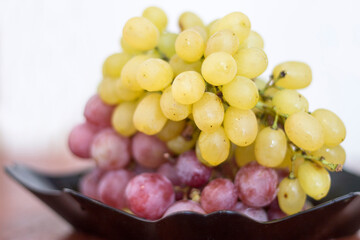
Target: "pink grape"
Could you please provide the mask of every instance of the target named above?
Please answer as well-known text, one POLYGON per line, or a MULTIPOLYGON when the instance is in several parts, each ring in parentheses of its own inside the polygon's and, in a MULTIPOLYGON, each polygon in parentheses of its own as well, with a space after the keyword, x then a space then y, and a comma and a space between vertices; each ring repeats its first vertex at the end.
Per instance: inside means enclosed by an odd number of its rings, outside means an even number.
POLYGON ((173 185, 179 186, 181 183, 176 170, 175 165, 168 162, 165 162, 167 163, 163 163, 157 170, 157 173, 161 174, 166 177, 171 181, 173 185))
POLYGON ((139 132, 133 137, 132 142, 132 154, 136 162, 142 166, 148 168, 156 168, 166 161, 164 154, 169 152, 169 151, 165 143, 160 140, 155 136, 150 136, 139 132))
POLYGON ((267 213, 269 221, 270 220, 274 220, 286 217, 287 215, 287 214, 283 212, 280 208, 278 203, 278 199, 276 197, 271 203, 269 206, 267 213))
POLYGON ((218 178, 213 180, 208 184, 206 185, 201 194, 201 198, 200 202, 203 209, 208 213, 221 210, 232 210, 237 202, 237 193, 236 189, 234 185, 230 180, 222 178, 218 178))
POLYGON ((68 145, 72 153, 77 156, 81 158, 90 158, 90 151, 91 145, 95 136, 98 131, 98 127, 86 122, 85 122, 74 127, 70 133, 68 139, 68 145))
POLYGON ((93 95, 88 101, 85 107, 84 114, 85 117, 87 121, 98 126, 103 127, 107 127, 111 126, 111 118, 114 107, 106 104, 102 101, 98 95, 93 95))
POLYGON ((112 128, 107 128, 100 131, 95 137, 92 143, 91 148, 91 155, 96 161, 99 168, 111 170, 109 169, 117 169, 125 167, 129 162, 131 157, 130 152, 130 146, 131 142, 129 138, 118 135, 112 128))
POLYGON ((209 181, 211 174, 212 169, 204 165, 197 159, 195 151, 191 150, 180 155, 178 158, 176 165, 176 171, 181 182, 183 184, 187 185, 191 187, 200 187, 204 185, 209 181))
POLYGON ((131 179, 126 188, 125 194, 130 210, 138 216, 141 217, 152 220, 159 219, 165 212, 175 201, 175 194, 171 182, 165 177, 159 174, 155 173, 143 173, 131 179))
POLYGON ((138 175, 142 173, 151 173, 155 172, 155 169, 146 168, 136 163, 135 162, 135 167, 133 167, 133 168, 132 172, 133 171, 135 175, 138 175))
POLYGON ((98 195, 100 200, 106 204, 119 209, 126 207, 125 190, 126 187, 133 175, 132 173, 128 171, 123 169, 113 170, 106 173, 101 179, 98 185, 98 195))
POLYGON ((105 172, 100 169, 96 168, 82 177, 79 183, 79 191, 84 195, 97 200, 100 200, 98 193, 98 185, 100 181, 104 174, 104 173, 105 172))
POLYGON ((241 202, 237 202, 233 210, 240 213, 245 215, 252 219, 257 220, 255 221, 263 222, 268 221, 268 217, 266 211, 262 208, 255 208, 249 207, 244 204, 241 202))
POLYGON ((191 200, 181 200, 174 203, 174 204, 170 206, 164 214, 163 217, 165 217, 171 214, 178 212, 186 212, 184 211, 191 212, 196 212, 202 214, 206 214, 204 210, 201 208, 200 204, 191 200))
POLYGON ((277 188, 278 178, 277 174, 274 169, 265 167, 253 162, 244 166, 240 169, 236 175, 235 180, 235 185, 238 191, 238 195, 242 202, 247 205, 253 207, 263 207, 268 205, 275 199, 277 192, 277 188))

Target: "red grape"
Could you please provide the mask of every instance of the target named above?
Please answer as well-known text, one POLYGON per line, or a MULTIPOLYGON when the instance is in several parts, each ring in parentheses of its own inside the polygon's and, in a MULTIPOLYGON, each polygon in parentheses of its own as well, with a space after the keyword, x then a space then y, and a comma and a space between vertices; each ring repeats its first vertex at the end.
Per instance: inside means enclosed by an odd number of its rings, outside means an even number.
POLYGON ((98 95, 93 95, 88 101, 85 107, 84 114, 85 117, 87 121, 98 126, 104 127, 108 127, 111 126, 111 119, 112 113, 114 108, 111 106, 106 104, 102 101, 98 95))
POLYGON ((157 173, 161 174, 166 177, 171 181, 173 185, 179 186, 181 183, 176 171, 175 166, 175 165, 168 162, 164 163, 158 168, 157 173))
POLYGON ((68 142, 69 147, 72 153, 77 156, 81 158, 90 158, 90 150, 94 137, 98 131, 98 127, 95 126, 89 123, 85 122, 74 127, 69 135, 68 142))
POLYGON ((287 216, 287 214, 283 212, 280 208, 278 203, 278 199, 276 197, 271 203, 269 206, 267 213, 269 221, 270 220, 274 220, 282 218, 287 216))
POLYGON ((196 212, 201 214, 205 214, 205 211, 201 208, 200 204, 191 200, 181 200, 174 203, 174 204, 170 206, 164 214, 163 217, 165 217, 171 214, 178 212, 186 212, 184 211, 191 212, 196 212))
POLYGON ((263 222, 268 221, 268 217, 266 211, 262 208, 255 208, 249 207, 242 203, 243 202, 239 202, 235 204, 234 211, 238 212, 247 216, 250 218, 260 222, 263 222))
POLYGON ((98 193, 98 185, 104 173, 105 172, 100 169, 96 168, 82 177, 79 183, 79 191, 84 195, 97 200, 100 200, 98 193))

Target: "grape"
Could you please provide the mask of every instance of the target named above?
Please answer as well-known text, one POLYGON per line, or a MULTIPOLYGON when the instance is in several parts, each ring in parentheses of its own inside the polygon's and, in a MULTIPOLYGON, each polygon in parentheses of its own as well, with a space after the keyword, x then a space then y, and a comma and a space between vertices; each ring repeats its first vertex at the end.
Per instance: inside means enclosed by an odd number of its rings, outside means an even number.
POLYGON ((245 77, 240 76, 236 76, 232 81, 224 85, 222 90, 225 100, 232 106, 241 109, 245 110, 252 109, 257 103, 259 99, 259 95, 257 87, 253 81, 245 77))
POLYGON ((98 185, 105 172, 100 169, 96 168, 94 169, 85 175, 80 179, 79 186, 79 191, 84 195, 91 198, 98 200, 100 200, 100 198, 98 194, 98 185))
POLYGON ((182 200, 176 202, 171 206, 168 209, 164 214, 163 217, 165 217, 174 213, 181 212, 194 212, 202 214, 206 214, 199 204, 200 203, 195 202, 191 200, 182 200))
POLYGON ((322 127, 319 121, 308 113, 300 111, 291 115, 285 122, 285 132, 290 140, 296 145, 301 148, 307 151, 314 151, 322 147, 324 143, 324 135, 322 127))
POLYGON ((254 149, 255 143, 254 143, 245 147, 241 147, 237 146, 235 149, 235 159, 237 166, 241 167, 247 164, 252 161, 255 161, 255 153, 254 149))
POLYGON ((267 168, 256 163, 249 163, 240 169, 236 175, 234 182, 238 192, 239 197, 243 203, 251 207, 263 207, 268 205, 275 199, 276 195, 276 190, 278 179, 277 175, 274 169, 270 168, 267 168))
POLYGON ((296 156, 296 157, 292 165, 293 167, 293 171, 296 177, 297 175, 298 177, 298 170, 301 164, 302 165, 305 161, 305 159, 301 156, 296 156))
POLYGON ((108 205, 118 209, 122 209, 126 207, 125 190, 126 186, 132 177, 132 173, 128 171, 123 169, 118 169, 120 170, 115 170, 107 172, 101 179, 98 185, 98 195, 101 201, 108 205))
POLYGON ((116 132, 117 132, 121 135, 128 137, 133 135, 136 131, 136 129, 133 123, 133 116, 138 103, 134 102, 123 102, 118 105, 115 109, 111 118, 112 126, 116 132))
POLYGON ((214 52, 208 56, 204 61, 201 68, 201 72, 206 82, 216 86, 222 85, 228 83, 233 80, 236 74, 237 70, 237 65, 233 57, 229 53, 225 52, 214 52))
POLYGON ((201 72, 202 59, 201 61, 201 59, 198 61, 190 63, 186 62, 180 58, 177 54, 176 54, 172 56, 169 62, 173 70, 174 74, 174 76, 176 76, 183 72, 188 71, 195 71, 199 73, 201 72))
POLYGON ((139 50, 138 50, 132 47, 126 42, 125 42, 123 37, 121 37, 120 42, 121 47, 123 51, 131 55, 136 55, 141 53, 143 51, 139 50))
POLYGON ((160 105, 162 112, 165 116, 167 118, 174 121, 180 121, 186 118, 191 112, 191 105, 189 104, 182 104, 177 102, 174 98, 172 92, 172 86, 170 86, 164 90, 161 96, 160 101, 160 105))
POLYGON ((237 202, 233 210, 246 216, 256 221, 260 222, 264 222, 268 221, 268 217, 267 214, 263 208, 254 208, 247 206, 241 202, 237 202))
POLYGON ((205 49, 205 45, 204 40, 200 33, 198 32, 193 29, 187 29, 180 33, 177 38, 175 42, 175 49, 176 53, 179 57, 185 61, 190 62, 195 62, 199 60, 203 55, 205 49))
POLYGON ((165 29, 168 21, 166 14, 162 9, 154 6, 152 6, 147 8, 143 11, 142 16, 146 18, 152 22, 158 29, 161 32, 165 29))
POLYGON ((203 22, 195 13, 189 12, 185 12, 181 14, 179 18, 179 24, 180 28, 182 31, 189 28, 196 26, 200 26, 204 27, 204 23, 203 22))
POLYGON ((280 182, 278 194, 277 195, 279 203, 279 205, 282 211, 289 215, 294 214, 298 212, 300 212, 304 205, 306 200, 306 195, 300 185, 299 180, 295 178, 293 178, 295 179, 285 178, 280 182))
POLYGON ((276 197, 269 206, 269 208, 267 212, 268 218, 270 221, 286 217, 287 215, 287 214, 283 212, 280 208, 278 203, 278 199, 276 197))
POLYGON ((240 43, 240 48, 256 48, 263 49, 264 47, 264 42, 262 38, 258 33, 254 31, 250 31, 250 33, 249 35, 241 45, 240 43))
POLYGON ((153 49, 157 45, 159 37, 159 31, 155 25, 149 20, 143 17, 133 17, 127 21, 123 29, 123 37, 124 41, 134 49, 143 51, 153 49))
POLYGON ((277 86, 289 89, 301 89, 306 87, 311 84, 312 78, 312 73, 310 68, 306 63, 293 61, 288 61, 290 62, 285 62, 278 65, 273 69, 273 75, 274 79, 280 78, 279 79, 276 83, 277 86), (285 77, 281 77, 281 73, 285 73, 285 77))
POLYGON ((172 84, 172 93, 173 97, 178 103, 185 104, 192 104, 201 99, 205 91, 205 82, 201 75, 198 73, 194 71, 187 71, 179 74, 174 80, 172 84))
POLYGON ((336 114, 329 110, 323 109, 316 109, 311 115, 317 119, 320 123, 322 126, 324 134, 324 144, 328 146, 333 147, 338 145, 345 139, 346 135, 346 131, 344 123, 342 121, 336 114))
POLYGON ((161 59, 153 58, 149 58, 151 59, 146 60, 139 65, 137 72, 136 79, 139 83, 140 87, 148 91, 159 91, 170 85, 173 79, 173 72, 170 65, 165 61, 161 59))
POLYGON ((274 106, 277 113, 283 115, 289 116, 299 111, 308 112, 309 106, 307 99, 295 90, 289 89, 284 89, 275 93, 272 99, 273 106, 274 106))
POLYGON ((114 108, 104 103, 98 95, 93 95, 88 101, 85 107, 84 114, 85 117, 87 121, 95 125, 102 127, 106 127, 111 125, 111 119, 112 113, 114 108))
POLYGON ((127 53, 123 52, 121 53, 116 53, 111 55, 107 58, 106 59, 103 65, 103 77, 106 78, 106 77, 113 78, 115 79, 120 77, 120 74, 123 67, 126 63, 127 61, 131 59, 131 55, 127 53))
POLYGON ((287 140, 284 132, 280 129, 273 129, 270 127, 266 127, 259 132, 255 141, 255 147, 254 149, 257 162, 262 165, 268 167, 275 167, 281 164, 285 157, 287 149, 287 140))
POLYGON ((224 129, 228 138, 230 139, 230 141, 239 146, 247 146, 254 142, 257 134, 258 129, 256 117, 254 113, 250 110, 241 110, 231 106, 225 111, 224 122, 224 129))
POLYGON ((121 100, 118 96, 115 89, 116 82, 117 81, 109 78, 104 78, 99 84, 97 92, 102 101, 106 104, 111 105, 115 105, 121 102, 121 100))
POLYGON ((237 52, 237 51, 239 47, 239 40, 236 35, 236 34, 229 30, 225 29, 226 30, 221 30, 212 35, 208 40, 206 44, 206 46, 204 54, 205 58, 211 54, 215 52, 220 52, 218 51, 230 53, 228 54, 233 55, 237 52))
POLYGON ((99 168, 104 169, 116 169, 125 167, 130 161, 131 156, 130 155, 130 139, 117 134, 112 128, 107 128, 102 130, 95 136, 91 145, 91 155, 95 160, 99 168))
POLYGON ((208 167, 199 162, 194 151, 193 150, 181 154, 178 158, 176 165, 176 170, 180 180, 182 183, 187 185, 191 187, 200 187, 204 185, 209 181, 211 174, 211 168, 208 167))
POLYGON ((161 140, 167 142, 165 141, 169 141, 175 138, 181 134, 186 124, 186 122, 185 120, 179 121, 174 121, 168 120, 164 127, 156 136, 161 140))
POLYGON ((254 79, 254 82, 258 89, 258 90, 262 90, 260 91, 264 90, 264 89, 266 85, 266 80, 260 77, 258 77, 254 79))
MULTIPOLYGON (((339 145, 335 147, 332 147, 324 146, 318 150, 314 152, 311 152, 311 155, 317 157, 321 157, 325 158, 326 161, 332 164, 337 164, 344 165, 346 157, 346 154, 344 149, 339 145)), ((329 170, 331 169, 327 166, 323 166, 326 168, 329 170)))
POLYGON ((130 210, 138 216, 151 220, 155 220, 161 218, 167 209, 173 204, 175 200, 175 196, 173 188, 171 182, 165 177, 159 174, 153 173, 143 173, 131 179, 126 188, 125 194, 130 210))
POLYGON ((286 152, 285 157, 281 164, 276 167, 278 168, 282 168, 291 169, 291 159, 293 155, 293 152, 290 146, 288 144, 286 152))
POLYGON ((151 56, 145 55, 138 55, 136 56, 135 56, 126 63, 123 68, 121 74, 121 81, 123 86, 128 89, 135 91, 139 91, 143 90, 140 86, 136 78, 138 70, 141 64, 145 61, 151 58, 151 56))
POLYGON ((159 39, 158 48, 161 53, 165 54, 166 57, 170 59, 171 58, 175 55, 175 42, 178 35, 178 34, 167 32, 165 32, 161 34, 159 39))
POLYGON ((164 154, 169 152, 169 151, 165 143, 160 140, 155 136, 151 136, 141 133, 137 133, 133 138, 131 147, 132 155, 137 163, 147 168, 155 168, 159 167, 162 163, 166 161, 164 154))
POLYGON ((193 137, 189 140, 184 138, 184 137, 180 135, 175 138, 167 142, 167 146, 171 151, 172 152, 176 154, 181 154, 191 149, 195 146, 197 139, 198 135, 192 136, 193 137))
POLYGON ((134 166, 131 166, 130 170, 133 171, 134 175, 138 175, 144 173, 154 173, 157 171, 154 169, 147 168, 145 167, 140 165, 135 162, 134 166))
POLYGON ((326 169, 319 165, 319 164, 308 161, 304 161, 299 167, 298 172, 298 178, 301 186, 305 193, 311 197, 316 200, 320 200, 322 198, 326 196, 330 188, 331 182, 330 176, 326 169))
POLYGON ((188 29, 197 31, 202 37, 204 41, 204 43, 206 43, 208 39, 208 34, 206 29, 204 28, 206 27, 200 26, 194 26, 190 28, 188 28, 188 29))
POLYGON ((161 95, 158 93, 150 93, 141 100, 137 106, 133 116, 133 122, 136 129, 144 133, 149 135, 153 135, 160 132, 166 123, 167 119, 163 114, 160 107, 160 99, 161 95))
POLYGON ((98 127, 93 125, 89 123, 83 123, 74 127, 70 133, 68 139, 68 145, 72 153, 78 157, 83 158, 90 158, 90 151, 91 145, 95 136, 99 129, 98 127))
POLYGON ((268 64, 268 60, 266 55, 264 51, 262 49, 256 48, 243 48, 238 51, 234 56, 234 58, 237 64, 237 75, 243 76, 251 79, 257 77, 263 73, 266 69, 268 64))
POLYGON ((162 175, 166 177, 171 181, 173 185, 177 186, 181 185, 181 183, 176 170, 175 165, 168 162, 164 162, 166 163, 161 164, 157 170, 157 173, 162 175))
POLYGON ((126 87, 125 87, 123 82, 121 78, 120 78, 116 80, 115 87, 115 91, 117 96, 120 100, 121 101, 133 101, 137 99, 143 95, 145 91, 141 90, 136 90, 136 91, 129 89, 126 87))
POLYGON ((218 178, 213 180, 208 184, 206 185, 201 194, 201 199, 200 203, 205 212, 209 213, 221 210, 232 210, 237 202, 237 191, 234 185, 230 180, 222 178, 218 178))
POLYGON ((217 130, 221 125, 223 121, 224 117, 224 108, 221 100, 216 94, 209 92, 205 92, 200 100, 194 103, 192 108, 194 120, 196 124, 199 129, 205 132, 211 133, 217 130))

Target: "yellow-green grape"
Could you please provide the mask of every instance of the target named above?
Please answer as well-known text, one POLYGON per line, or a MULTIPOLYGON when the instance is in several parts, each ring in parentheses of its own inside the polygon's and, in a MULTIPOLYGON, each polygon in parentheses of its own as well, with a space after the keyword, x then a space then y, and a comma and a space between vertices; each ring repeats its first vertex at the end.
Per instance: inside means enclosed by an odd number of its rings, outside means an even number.
POLYGON ((258 33, 254 31, 250 31, 250 33, 246 40, 241 44, 240 43, 240 48, 258 48, 263 49, 264 47, 264 42, 262 38, 258 33))
POLYGON ((319 200, 327 195, 330 188, 331 182, 330 176, 326 169, 319 165, 319 164, 308 161, 306 161, 299 166, 298 173, 298 178, 301 186, 305 193, 315 200, 319 200))
POLYGON ((197 159, 203 164, 209 167, 212 167, 212 165, 205 160, 202 156, 199 145, 199 141, 197 141, 195 147, 195 151, 197 159))
POLYGON ((192 139, 188 140, 183 137, 184 136, 179 135, 175 138, 167 142, 167 146, 170 150, 172 152, 179 155, 193 148, 195 145, 198 138, 198 134, 192 136, 192 139))
POLYGON ((185 120, 179 121, 174 121, 168 120, 167 122, 161 131, 156 135, 160 140, 165 141, 163 142, 169 141, 175 138, 181 134, 186 124, 186 122, 185 120))
POLYGON ((205 43, 206 43, 206 42, 208 39, 208 34, 206 28, 202 26, 195 26, 187 29, 191 29, 197 31, 202 37, 205 43))
POLYGON ((301 89, 306 87, 311 84, 312 78, 312 73, 311 69, 306 63, 294 61, 288 61, 290 62, 285 62, 278 65, 273 69, 273 77, 276 81, 277 78, 276 84, 277 86, 289 89, 301 89), (285 73, 285 77, 281 77, 281 72, 285 73))
POLYGON ((266 69, 268 65, 268 61, 267 57, 265 53, 262 49, 254 48, 243 48, 238 51, 234 56, 234 58, 237 64, 237 75, 243 76, 251 79, 257 77, 263 73, 266 69))
POLYGON ((140 97, 144 94, 144 90, 136 91, 131 90, 124 86, 122 81, 120 77, 116 80, 115 87, 115 91, 118 97, 121 101, 131 101, 135 100, 140 97))
POLYGON ((174 74, 174 76, 176 76, 183 72, 188 71, 195 71, 199 73, 201 73, 201 68, 202 62, 201 60, 191 63, 189 63, 183 60, 177 55, 176 54, 170 59, 169 63, 173 70, 174 74))
POLYGON ((306 151, 314 151, 320 149, 324 144, 324 135, 322 127, 319 121, 315 118, 309 114, 305 112, 298 112, 291 115, 285 122, 285 132, 290 140, 297 146, 301 148, 306 151))
POLYGON ((127 43, 125 42, 123 36, 120 40, 120 44, 123 51, 129 54, 134 55, 139 54, 143 51, 139 50, 138 50, 132 47, 127 43))
POLYGON ((151 57, 152 58, 160 58, 162 57, 160 53, 157 49, 152 49, 144 53, 147 55, 151 57))
POLYGON ((137 104, 138 103, 131 101, 133 102, 124 102, 119 104, 114 110, 111 121, 112 125, 116 132, 117 132, 122 135, 127 137, 132 136, 135 132, 136 134, 136 129, 133 123, 133 115, 135 111, 137 104))
MULTIPOLYGON (((346 158, 346 154, 344 149, 339 145, 332 147, 324 146, 318 150, 314 152, 311 152, 311 155, 317 157, 321 157, 325 158, 326 161, 332 164, 335 164, 344 165, 346 158)), ((329 170, 331 170, 327 165, 323 166, 329 170)))
POLYGON ((293 162, 291 166, 292 166, 292 171, 293 171, 295 176, 297 177, 298 176, 298 172, 299 168, 305 161, 304 157, 300 156, 296 156, 295 160, 293 160, 293 162))
POLYGON ((165 54, 165 55, 169 60, 175 53, 175 42, 178 35, 178 34, 167 32, 165 32, 161 34, 159 39, 158 48, 161 53, 165 54))
POLYGON ((284 89, 277 92, 274 95, 272 99, 273 106, 275 107, 275 111, 279 114, 289 116, 299 111, 308 112, 309 108, 309 104, 306 98, 295 90, 289 89, 284 89))
POLYGON ((297 213, 301 211, 304 206, 306 199, 306 195, 304 191, 301 187, 298 179, 297 178, 291 179, 286 177, 280 182, 279 186, 279 190, 277 196, 280 209, 285 213, 289 215, 297 213))
POLYGON ((318 109, 310 114, 314 117, 319 121, 323 128, 324 134, 325 145, 330 146, 335 146, 341 143, 345 139, 346 135, 346 129, 344 124, 342 121, 336 114, 329 110, 325 109, 318 109))
POLYGON ((138 91, 143 90, 140 86, 137 80, 137 73, 140 65, 145 61, 151 57, 147 55, 139 55, 135 56, 126 63, 123 68, 121 74, 121 79, 123 86, 129 89, 134 91, 138 91))
POLYGON ((239 146, 247 146, 254 142, 257 135, 258 130, 258 126, 255 114, 250 110, 242 110, 231 106, 225 111, 224 122, 224 129, 228 138, 230 139, 230 141, 239 146))
POLYGON ((185 104, 192 104, 200 100, 203 95, 205 91, 205 82, 201 75, 198 73, 194 71, 185 71, 187 72, 183 72, 177 76, 174 80, 172 84, 172 94, 174 98, 178 103, 185 104))
POLYGON ((224 108, 221 100, 216 94, 209 92, 205 92, 200 100, 194 103, 193 106, 192 112, 194 119, 195 123, 199 129, 205 132, 210 133, 216 131, 221 125, 223 121, 224 117, 224 108))
POLYGON ((237 146, 235 149, 235 160, 238 167, 240 167, 244 166, 248 163, 252 161, 255 161, 255 153, 254 148, 255 144, 253 143, 248 146, 242 147, 237 146))
POLYGON ((161 8, 153 6, 147 8, 143 11, 142 16, 146 18, 152 22, 158 29, 161 32, 166 28, 168 20, 166 14, 161 8))
POLYGON ((254 79, 254 82, 258 89, 262 91, 265 87, 266 86, 266 82, 263 78, 259 77, 258 77, 254 79))
MULTIPOLYGON (((207 31, 209 36, 211 36, 211 30, 213 26, 219 19, 216 19, 214 20, 207 25, 206 28, 207 31)), ((216 32, 212 33, 215 34, 215 33, 216 32)))
POLYGON ((195 13, 191 12, 185 12, 181 14, 179 18, 179 26, 182 31, 189 28, 196 26, 200 26, 204 27, 205 26, 203 22, 200 17, 198 17, 195 13))
POLYGON ((250 32, 251 25, 250 21, 246 15, 240 12, 234 12, 225 16, 214 23, 210 29, 210 36, 217 32, 221 30, 227 29, 230 30, 236 34, 238 38, 240 43, 242 43, 248 36, 250 32))
POLYGON ((220 51, 229 53, 230 55, 234 55, 237 51, 239 48, 239 41, 235 33, 227 29, 223 30, 221 30, 212 35, 207 41, 205 50, 204 55, 206 57, 215 52, 220 52, 220 51))
POLYGON ((123 38, 126 43, 134 49, 144 51, 152 49, 157 45, 159 37, 159 31, 155 25, 149 20, 143 17, 134 17, 129 19, 124 26, 123 31, 123 38))
POLYGON ((271 127, 267 127, 258 132, 255 142, 255 156, 258 163, 264 166, 269 167, 275 167, 281 164, 285 157, 287 149, 287 140, 284 132, 280 129, 272 129, 271 127))
POLYGON ((115 105, 121 102, 121 101, 117 94, 115 89, 116 81, 116 80, 108 78, 104 78, 100 83, 97 90, 99 96, 104 103, 111 105, 115 105))
POLYGON ((255 83, 251 80, 245 77, 240 76, 236 76, 232 81, 224 85, 222 91, 223 95, 225 99, 230 105, 244 110, 251 109, 256 105, 259 99, 259 93, 255 83))
POLYGON ((180 33, 177 38, 175 42, 175 49, 176 53, 179 57, 185 61, 190 62, 194 62, 199 60, 203 55, 205 47, 205 43, 203 38, 199 32, 193 29, 187 29, 180 33))
POLYGON ((293 152, 289 146, 287 146, 286 154, 285 155, 284 160, 280 163, 281 164, 276 167, 278 168, 288 168, 290 171, 291 167, 291 159, 293 155, 293 152))
POLYGON ((172 86, 169 86, 169 87, 165 89, 161 96, 160 102, 160 106, 163 113, 168 119, 175 121, 179 121, 184 119, 190 115, 191 111, 191 105, 189 104, 185 105, 185 104, 178 103, 173 97, 172 90, 172 86))
POLYGON ((116 53, 109 56, 105 61, 103 65, 103 77, 115 78, 119 78, 120 76, 121 71, 126 62, 130 60, 132 56, 130 54, 123 52, 121 53, 116 53))
POLYGON ((157 93, 151 93, 146 96, 138 103, 137 107, 133 116, 133 122, 136 129, 148 135, 153 135, 160 132, 166 123, 167 119, 163 114, 160 107, 160 102, 161 94, 157 93))
POLYGON ((212 166, 216 166, 220 164, 226 160, 228 158, 230 149, 230 142, 225 133, 224 129, 220 126, 217 130, 211 133, 203 132, 201 132, 198 140, 198 144, 201 155, 204 160, 212 166))
POLYGON ((173 79, 173 72, 171 67, 168 62, 161 59, 153 58, 149 58, 151 59, 146 60, 140 64, 138 68, 136 78, 141 88, 142 88, 148 91, 159 91, 170 85, 173 79))
POLYGON ((209 83, 216 86, 222 85, 227 83, 234 79, 237 71, 237 65, 233 57, 229 53, 225 52, 216 52, 209 55, 204 61, 202 65, 201 72, 205 80, 209 83))

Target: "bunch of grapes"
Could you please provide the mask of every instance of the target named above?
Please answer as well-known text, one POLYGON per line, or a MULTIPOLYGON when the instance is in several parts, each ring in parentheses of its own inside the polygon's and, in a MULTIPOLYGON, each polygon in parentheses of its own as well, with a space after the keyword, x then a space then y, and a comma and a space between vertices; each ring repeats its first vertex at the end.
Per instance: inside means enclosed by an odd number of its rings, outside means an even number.
POLYGON ((96 160, 97 168, 82 179, 80 189, 84 194, 116 208, 125 210, 143 218, 154 220, 178 211, 194 211, 203 214, 221 210, 233 210, 260 221, 265 221, 296 213, 306 208, 306 195, 318 200, 326 196, 330 187, 330 177, 328 171, 340 171, 345 161, 345 152, 339 144, 345 139, 346 131, 343 123, 335 113, 321 108, 310 113, 307 99, 296 90, 308 87, 312 80, 311 68, 303 62, 289 61, 275 66, 268 83, 258 77, 266 70, 268 63, 261 36, 252 30, 248 17, 240 12, 233 12, 207 25, 193 12, 185 12, 179 17, 180 34, 166 32, 167 17, 163 10, 156 7, 150 7, 144 10, 142 16, 129 19, 124 26, 121 41, 122 52, 108 56, 103 65, 103 78, 99 85, 96 95, 89 99, 84 112, 86 121, 73 129, 69 137, 69 148, 78 157, 96 160))

